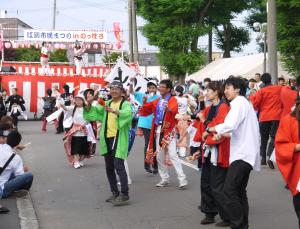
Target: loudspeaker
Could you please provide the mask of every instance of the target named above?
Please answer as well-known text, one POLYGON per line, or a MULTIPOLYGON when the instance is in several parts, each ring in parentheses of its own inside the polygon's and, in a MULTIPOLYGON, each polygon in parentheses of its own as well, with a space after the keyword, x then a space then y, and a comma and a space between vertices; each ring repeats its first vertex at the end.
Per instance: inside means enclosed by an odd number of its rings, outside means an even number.
POLYGON ((16 69, 12 66, 2 66, 1 71, 2 72, 16 72, 16 69))

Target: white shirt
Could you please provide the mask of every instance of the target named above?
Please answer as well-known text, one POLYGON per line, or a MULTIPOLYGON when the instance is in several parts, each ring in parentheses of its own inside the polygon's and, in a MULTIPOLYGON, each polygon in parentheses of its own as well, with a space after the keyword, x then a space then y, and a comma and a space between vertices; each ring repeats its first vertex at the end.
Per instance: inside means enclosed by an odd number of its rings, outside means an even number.
MULTIPOLYGON (((0 189, 2 189, 3 191, 5 183, 8 181, 12 174, 15 176, 21 175, 25 173, 24 172, 23 162, 20 156, 16 154, 12 161, 9 164, 3 172, 0 177, 0 189)), ((13 151, 11 147, 9 145, 5 144, 1 144, 0 147, 0 167, 3 167, 4 165, 13 153, 13 151)))
POLYGON ((215 127, 217 134, 231 133, 230 150, 230 164, 237 160, 242 160, 248 163, 252 166, 254 170, 260 170, 260 136, 258 120, 255 112, 252 105, 244 96, 239 96, 230 102, 230 106, 231 108, 226 117, 223 123, 216 126, 215 127))
POLYGON ((46 47, 42 47, 41 49, 41 53, 45 55, 48 55, 48 48, 46 47))
MULTIPOLYGON (((67 110, 67 112, 65 112, 66 116, 66 121, 64 118, 64 126, 66 129, 65 125, 66 123, 67 128, 69 128, 71 127, 73 123, 81 125, 85 125, 88 124, 86 120, 83 117, 83 107, 77 107, 76 109, 73 118, 72 116, 74 108, 74 106, 66 106, 67 110)), ((83 132, 79 131, 78 131, 72 136, 86 136, 83 132)))
POLYGON ((178 104, 178 112, 180 115, 184 115, 187 114, 188 104, 188 99, 184 97, 182 97, 176 96, 176 97, 178 104))

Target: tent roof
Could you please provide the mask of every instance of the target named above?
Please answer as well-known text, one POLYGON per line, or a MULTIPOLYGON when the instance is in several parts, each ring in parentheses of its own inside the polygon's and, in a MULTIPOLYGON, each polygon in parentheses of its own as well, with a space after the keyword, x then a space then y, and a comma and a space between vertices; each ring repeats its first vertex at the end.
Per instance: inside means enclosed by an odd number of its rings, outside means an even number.
MULTIPOLYGON (((226 58, 217 60, 212 62, 197 72, 190 75, 185 79, 187 80, 192 79, 196 81, 202 81, 206 78, 210 78, 213 80, 220 80, 228 78, 231 75, 238 76, 238 75, 243 77, 249 79, 254 77, 255 73, 259 73, 263 72, 263 62, 264 58, 263 54, 254 54, 256 55, 251 55, 240 57, 226 58)), ((278 76, 283 75, 286 79, 293 77, 283 70, 280 61, 278 61, 278 76)))

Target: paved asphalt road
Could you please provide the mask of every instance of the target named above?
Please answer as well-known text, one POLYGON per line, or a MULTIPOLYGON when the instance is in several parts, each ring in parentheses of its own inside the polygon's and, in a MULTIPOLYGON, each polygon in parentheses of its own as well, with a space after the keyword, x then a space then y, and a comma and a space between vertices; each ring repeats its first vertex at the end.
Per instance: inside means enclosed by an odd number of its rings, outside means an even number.
MULTIPOLYGON (((129 158, 129 165, 133 182, 130 188, 131 206, 115 207, 105 202, 105 198, 110 194, 108 186, 103 158, 98 155, 86 162, 86 167, 76 170, 70 167, 67 163, 63 148, 62 135, 56 135, 52 126, 49 127, 49 131, 43 135, 40 131, 40 122, 20 122, 20 130, 23 135, 24 143, 28 142, 32 143, 23 154, 24 159, 35 176, 34 182, 31 192, 40 225, 42 229, 122 229, 186 229, 215 228, 215 225, 207 226, 200 225, 200 221, 203 215, 197 208, 200 200, 199 183, 199 173, 185 166, 184 170, 188 176, 189 184, 188 189, 183 191, 177 189, 177 180, 172 170, 171 185, 166 188, 156 188, 155 184, 159 181, 159 177, 147 177, 143 170, 142 148, 143 142, 142 138, 138 137, 129 158)), ((278 171, 271 171, 265 168, 260 172, 252 173, 248 187, 248 193, 250 208, 250 225, 252 229, 297 229, 297 221, 292 204, 292 198, 289 192, 284 188, 284 184, 278 171)))

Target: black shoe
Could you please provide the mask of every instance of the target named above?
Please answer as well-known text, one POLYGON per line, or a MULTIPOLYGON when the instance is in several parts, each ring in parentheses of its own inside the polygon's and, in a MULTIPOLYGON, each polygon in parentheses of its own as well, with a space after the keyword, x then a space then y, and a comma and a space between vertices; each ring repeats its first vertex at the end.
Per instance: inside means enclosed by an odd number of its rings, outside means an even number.
POLYGON ((3 206, 0 206, 0 214, 7 214, 9 211, 9 209, 3 206))
POLYGON ((112 193, 112 194, 109 198, 104 201, 106 202, 110 202, 116 199, 119 195, 119 193, 112 193))
POLYGON ((230 226, 230 222, 228 221, 223 221, 216 223, 215 226, 218 227, 229 227, 230 226))
POLYGON ((146 172, 152 174, 154 172, 150 169, 145 169, 146 172))
POLYGON ((200 223, 203 225, 205 225, 215 223, 215 221, 214 217, 208 216, 206 215, 204 219, 202 219, 200 223))
POLYGON ((274 170, 275 168, 275 167, 272 161, 270 160, 268 160, 267 163, 270 169, 274 170))
POLYGON ((120 195, 116 198, 115 199, 110 201, 114 206, 121 206, 128 205, 129 203, 129 197, 128 195, 124 195, 122 194, 120 195))
POLYGON ((261 161, 261 165, 266 165, 266 159, 264 157, 261 161))

